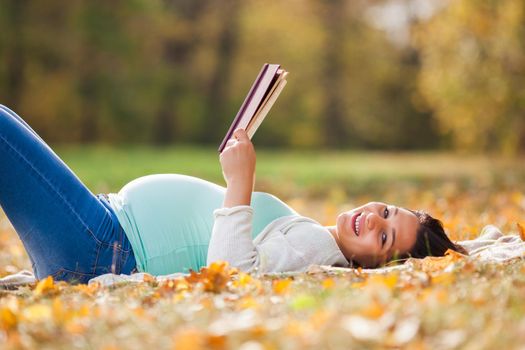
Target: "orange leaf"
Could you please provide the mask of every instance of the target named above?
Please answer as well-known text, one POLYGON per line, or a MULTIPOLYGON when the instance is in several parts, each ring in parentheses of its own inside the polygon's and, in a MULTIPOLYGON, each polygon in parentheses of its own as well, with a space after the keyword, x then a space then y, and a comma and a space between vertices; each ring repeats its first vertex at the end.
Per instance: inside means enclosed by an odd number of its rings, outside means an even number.
POLYGON ((371 275, 367 281, 367 284, 372 285, 383 285, 389 289, 393 289, 396 285, 397 284, 398 276, 394 273, 390 273, 392 274, 377 274, 371 275))
POLYGON ((525 225, 518 222, 517 225, 519 234, 522 240, 525 241, 525 225))
POLYGON ((384 314, 385 310, 384 306, 381 304, 376 300, 375 300, 371 302, 371 303, 361 310, 361 315, 371 319, 377 319, 381 317, 384 314))
POLYGON ((330 289, 334 287, 335 283, 333 279, 331 278, 325 278, 322 283, 322 287, 325 289, 330 289))
POLYGON ((14 328, 17 324, 17 318, 15 314, 8 308, 3 307, 1 308, 0 309, 0 328, 8 330, 14 328))
POLYGON ((206 345, 204 341, 202 332, 195 328, 184 328, 177 331, 174 337, 174 343, 173 350, 191 350, 204 349, 206 345))
POLYGON ((273 289, 275 293, 280 294, 284 294, 288 292, 292 281, 291 279, 283 279, 279 280, 274 280, 273 283, 273 289))
POLYGON ((447 256, 451 257, 452 261, 455 261, 460 260, 465 258, 465 255, 462 254, 454 250, 448 249, 447 250, 445 253, 445 256, 447 256))
POLYGON ((152 283, 156 282, 156 281, 155 277, 147 273, 145 273, 143 277, 143 281, 147 283, 152 283))

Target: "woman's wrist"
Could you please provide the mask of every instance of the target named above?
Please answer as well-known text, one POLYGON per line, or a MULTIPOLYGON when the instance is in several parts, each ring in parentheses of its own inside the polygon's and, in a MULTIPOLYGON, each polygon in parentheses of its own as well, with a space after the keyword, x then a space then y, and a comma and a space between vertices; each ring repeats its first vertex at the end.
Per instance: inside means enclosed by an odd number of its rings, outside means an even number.
POLYGON ((237 181, 229 181, 227 187, 224 200, 223 207, 232 207, 240 205, 251 205, 251 197, 253 189, 253 181, 241 180, 237 181))
POLYGON ((253 184, 254 180, 253 179, 253 175, 251 176, 240 176, 233 178, 228 179, 227 182, 227 187, 239 187, 243 188, 248 187, 253 188, 253 184))

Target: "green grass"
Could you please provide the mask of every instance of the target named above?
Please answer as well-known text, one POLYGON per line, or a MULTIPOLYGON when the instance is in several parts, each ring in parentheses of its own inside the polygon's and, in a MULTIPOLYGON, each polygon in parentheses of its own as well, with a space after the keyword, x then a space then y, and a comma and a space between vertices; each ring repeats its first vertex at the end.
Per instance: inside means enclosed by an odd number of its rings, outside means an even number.
MULTIPOLYGON (((475 156, 425 152, 411 153, 364 152, 348 151, 315 151, 271 150, 257 149, 257 157, 256 190, 271 192, 284 197, 299 195, 321 197, 336 188, 349 195, 391 192, 393 186, 399 187, 410 186, 429 187, 449 181, 460 185, 477 187, 490 186, 513 186, 524 181, 525 175, 525 162, 521 159, 501 159, 481 155, 475 156)), ((217 150, 213 148, 182 146, 159 148, 133 146, 113 148, 105 146, 57 146, 57 152, 64 160, 91 189, 97 192, 117 191, 129 181, 144 175, 158 173, 179 173, 199 177, 219 184, 224 185, 217 150)))

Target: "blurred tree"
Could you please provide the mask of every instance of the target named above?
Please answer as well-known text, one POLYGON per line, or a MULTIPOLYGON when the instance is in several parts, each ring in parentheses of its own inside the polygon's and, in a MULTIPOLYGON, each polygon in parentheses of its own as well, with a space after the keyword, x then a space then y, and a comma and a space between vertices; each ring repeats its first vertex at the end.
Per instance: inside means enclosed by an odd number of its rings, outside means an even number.
POLYGON ((2 28, 2 38, 1 43, 4 44, 0 48, 5 58, 5 93, 12 109, 18 110, 21 101, 24 85, 25 75, 26 43, 24 29, 27 18, 26 11, 28 3, 26 0, 6 0, 3 7, 1 22, 3 23, 2 28))
POLYGON ((199 43, 197 33, 199 16, 201 16, 207 4, 204 0, 199 1, 187 0, 165 0, 165 9, 172 16, 171 20, 176 21, 175 25, 166 27, 163 38, 163 42, 161 54, 165 65, 168 76, 163 90, 161 94, 160 104, 156 113, 156 122, 154 126, 154 142, 158 144, 166 144, 174 141, 177 134, 177 120, 181 117, 176 113, 178 112, 177 105, 183 96, 183 92, 191 80, 187 75, 189 66, 193 58, 194 50, 199 43))
POLYGON ((344 64, 345 57, 342 53, 347 37, 347 32, 346 28, 349 24, 349 17, 345 7, 346 2, 341 0, 322 1, 323 8, 320 12, 322 17, 325 29, 325 41, 321 72, 321 85, 325 94, 323 113, 324 120, 325 141, 328 146, 337 147, 348 145, 348 131, 344 124, 344 118, 351 118, 351 112, 345 109, 344 102, 345 86, 344 77, 341 73, 344 68, 344 64))
POLYGON ((203 126, 201 141, 212 143, 216 143, 220 141, 224 135, 222 131, 224 124, 231 121, 231 117, 228 113, 228 94, 231 77, 234 71, 234 57, 237 51, 239 27, 239 16, 242 3, 238 0, 227 0, 220 3, 217 15, 221 24, 217 37, 216 58, 216 63, 210 78, 209 89, 207 94, 206 111, 206 115, 207 125, 203 126))
POLYGON ((111 74, 115 58, 111 54, 120 54, 119 50, 126 39, 120 31, 122 22, 118 20, 118 13, 122 5, 119 1, 110 1, 97 0, 83 2, 78 15, 78 41, 76 59, 76 68, 78 72, 77 82, 78 92, 80 99, 80 142, 95 142, 98 138, 98 123, 106 94, 106 87, 111 74))
POLYGON ((489 150, 499 150, 510 153, 525 149, 525 90, 523 86, 525 74, 525 2, 521 0, 459 0, 452 2, 429 21, 420 24, 416 29, 416 43, 421 51, 422 65, 419 81, 419 87, 428 104, 435 112, 444 133, 451 133, 456 146, 464 149, 489 150))
POLYGON ((81 0, 35 0, 30 3, 6 0, 0 3, 0 101, 14 107, 50 142, 153 142, 159 144, 202 141, 219 144, 263 62, 280 63, 290 72, 289 83, 253 140, 263 146, 408 148, 430 147, 436 144, 430 113, 417 110, 412 104, 419 61, 417 51, 397 46, 381 31, 371 27, 365 14, 370 2, 364 0, 327 2, 295 0, 275 2, 229 0, 224 2, 181 0, 135 0, 106 2, 81 0))

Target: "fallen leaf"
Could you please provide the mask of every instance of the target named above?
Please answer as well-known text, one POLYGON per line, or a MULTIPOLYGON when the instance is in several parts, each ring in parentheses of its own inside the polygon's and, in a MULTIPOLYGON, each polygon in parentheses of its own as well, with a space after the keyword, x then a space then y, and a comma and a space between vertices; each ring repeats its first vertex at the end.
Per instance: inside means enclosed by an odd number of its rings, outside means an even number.
POLYGON ((517 225, 518 231, 520 236, 523 241, 525 241, 525 224, 522 224, 518 222, 517 225))
POLYGON ((333 279, 331 278, 327 278, 322 281, 322 287, 325 289, 330 289, 334 287, 335 283, 333 279))
POLYGON ((361 315, 370 319, 377 319, 381 317, 385 312, 385 307, 380 303, 376 300, 374 298, 374 300, 362 309, 361 309, 360 313, 361 315))
POLYGON ((294 310, 300 310, 309 309, 314 307, 317 306, 318 302, 316 298, 311 295, 307 294, 299 294, 291 300, 290 305, 294 310))
POLYGON ((44 294, 56 291, 56 287, 52 276, 49 276, 43 280, 40 280, 36 286, 34 290, 34 294, 38 296, 44 294))
POLYGON ((205 344, 203 336, 203 332, 195 328, 182 328, 177 331, 174 336, 174 341, 173 350, 194 350, 205 349, 205 344))
POLYGON ((274 280, 272 284, 273 284, 273 291, 278 294, 284 294, 288 292, 290 288, 292 281, 291 279, 281 279, 279 280, 274 280))
POLYGON ((17 324, 17 318, 14 312, 12 312, 9 308, 5 307, 1 307, 0 310, 0 328, 4 329, 5 330, 9 330, 15 328, 17 324))
POLYGON ((24 319, 30 322, 36 322, 47 321, 51 320, 53 315, 51 307, 49 305, 41 304, 35 304, 30 306, 23 310, 22 314, 24 319))
POLYGON ((253 279, 249 274, 242 272, 241 272, 237 275, 237 279, 232 282, 232 285, 235 287, 245 287, 252 283, 253 279))
POLYGON ((252 297, 250 296, 248 296, 243 298, 237 303, 239 303, 239 307, 242 309, 252 308, 256 308, 260 306, 258 302, 252 297))
POLYGON ((446 272, 442 273, 431 276, 431 282, 435 284, 448 285, 452 284, 455 280, 455 275, 452 273, 451 273, 446 272))

